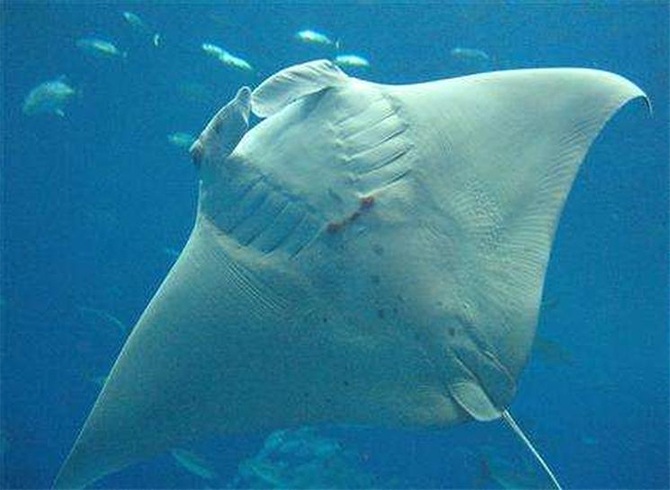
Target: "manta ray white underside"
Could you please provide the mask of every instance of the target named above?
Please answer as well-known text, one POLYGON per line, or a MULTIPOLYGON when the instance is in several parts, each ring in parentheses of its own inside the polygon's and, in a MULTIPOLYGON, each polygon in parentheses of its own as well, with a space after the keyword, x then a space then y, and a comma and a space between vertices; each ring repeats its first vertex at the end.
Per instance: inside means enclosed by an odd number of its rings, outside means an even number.
POLYGON ((326 423, 443 427, 469 420, 511 419, 507 411, 534 338, 545 272, 558 219, 574 177, 593 139, 613 113, 628 101, 645 94, 623 77, 602 71, 568 68, 503 71, 405 86, 380 85, 348 77, 329 61, 316 61, 282 70, 252 91, 245 87, 214 117, 190 150, 199 170, 200 192, 195 226, 183 252, 135 326, 56 481, 56 487, 80 487, 136 461, 208 434, 261 431, 290 426, 326 423), (248 131, 250 113, 266 119, 248 131))

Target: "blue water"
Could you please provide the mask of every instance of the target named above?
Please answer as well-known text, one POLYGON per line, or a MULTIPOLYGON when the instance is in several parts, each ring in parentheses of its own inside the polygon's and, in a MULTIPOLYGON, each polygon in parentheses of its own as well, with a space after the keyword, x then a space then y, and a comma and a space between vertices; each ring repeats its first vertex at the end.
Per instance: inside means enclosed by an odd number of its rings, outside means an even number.
MULTIPOLYGON (((198 134, 209 118, 243 84, 255 85, 280 67, 332 53, 326 49, 301 45, 291 37, 298 29, 315 28, 341 40, 342 49, 368 57, 372 66, 354 74, 381 83, 406 83, 456 76, 484 68, 450 57, 451 47, 478 48, 490 54, 492 69, 561 66, 597 67, 624 75, 646 90, 655 108, 651 119, 641 103, 632 103, 616 115, 593 145, 566 204, 549 267, 539 334, 558 344, 569 360, 549 363, 534 355, 523 374, 511 409, 568 488, 669 488, 668 309, 668 3, 659 1, 547 5, 463 3, 390 4, 364 1, 339 6, 242 3, 234 5, 152 5, 147 2, 86 5, 78 3, 2 2, 2 112, 1 404, 2 463, 0 477, 2 488, 36 488, 50 486, 100 388, 91 379, 106 374, 123 342, 123 334, 87 307, 110 313, 128 326, 134 323, 174 260, 172 252, 183 246, 192 225, 196 201, 196 175, 185 150, 168 144, 167 135, 178 130, 198 134), (34 85, 64 74, 78 93, 63 118, 51 115, 25 116, 21 110, 24 97, 34 85), (201 42, 218 43, 256 66, 254 75, 220 66, 200 50, 201 42), (126 59, 95 59, 75 48, 76 39, 92 36, 113 40, 127 55, 126 59), (131 9, 162 37, 159 47, 152 46, 151 35, 134 32, 120 14, 131 9)), ((530 473, 541 485, 546 483, 527 451, 500 422, 468 424, 445 430, 398 431, 337 428, 323 428, 325 441, 340 441, 340 463, 352 464, 351 474, 339 472, 332 486, 445 487, 499 486, 489 469, 503 466, 519 479, 530 473)), ((100 480, 96 487, 200 488, 240 483, 237 466, 259 453, 267 434, 209 440, 191 449, 206 457, 219 476, 208 483, 163 455, 100 480)), ((325 472, 316 440, 303 443, 318 472, 325 472)))

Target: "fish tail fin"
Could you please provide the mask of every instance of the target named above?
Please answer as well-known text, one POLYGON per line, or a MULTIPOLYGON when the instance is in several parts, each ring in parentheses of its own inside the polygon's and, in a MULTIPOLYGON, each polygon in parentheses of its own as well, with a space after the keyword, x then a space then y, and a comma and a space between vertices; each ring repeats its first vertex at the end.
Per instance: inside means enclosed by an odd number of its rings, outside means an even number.
POLYGON ((508 410, 504 410, 502 413, 502 418, 515 433, 531 452, 549 477, 557 490, 562 490, 562 489, 553 472, 536 449, 512 417, 508 410))

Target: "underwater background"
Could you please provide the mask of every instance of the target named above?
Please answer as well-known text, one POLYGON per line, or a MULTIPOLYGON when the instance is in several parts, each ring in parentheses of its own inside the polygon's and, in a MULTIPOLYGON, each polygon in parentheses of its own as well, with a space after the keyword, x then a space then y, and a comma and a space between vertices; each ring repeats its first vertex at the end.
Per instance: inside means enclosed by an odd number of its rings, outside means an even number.
MULTIPOLYGON (((547 275, 536 348, 521 378, 511 411, 567 488, 669 488, 668 187, 668 2, 373 2, 34 2, 5 0, 0 8, 2 104, 0 327, 0 485, 4 488, 45 488, 52 484, 125 338, 182 248, 193 224, 197 194, 196 174, 184 145, 243 84, 254 86, 281 67, 312 59, 353 53, 369 61, 368 67, 343 67, 351 75, 382 83, 410 83, 499 69, 560 66, 600 68, 624 75, 645 90, 654 106, 651 118, 640 101, 629 104, 613 118, 591 148, 564 208, 547 275), (76 92, 62 109, 65 114, 25 114, 24 99, 35 85, 59 78, 76 92), (252 64, 253 70, 236 69, 205 53, 201 44, 215 43, 252 64), (83 37, 111 41, 120 52, 100 57, 76 44, 83 37), (336 44, 300 42, 294 35, 305 28, 325 34, 336 44), (142 24, 129 22, 122 12, 135 13, 142 24)), ((96 482, 95 488, 335 488, 543 488, 549 484, 529 452, 501 422, 467 424, 443 430, 386 430, 377 428, 319 427, 211 439, 133 466, 96 482)))

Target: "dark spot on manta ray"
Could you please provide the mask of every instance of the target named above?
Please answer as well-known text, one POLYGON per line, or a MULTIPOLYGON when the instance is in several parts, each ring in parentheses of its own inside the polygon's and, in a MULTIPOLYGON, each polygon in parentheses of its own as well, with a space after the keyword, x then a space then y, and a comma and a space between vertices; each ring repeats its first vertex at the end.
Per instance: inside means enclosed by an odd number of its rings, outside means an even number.
POLYGON ((350 222, 352 222, 356 220, 361 216, 361 212, 360 210, 356 210, 350 215, 347 221, 350 222))
POLYGON ((363 211, 369 209, 374 205, 375 201, 375 200, 374 196, 370 195, 369 196, 365 196, 361 198, 360 197, 359 206, 359 210, 363 211))
POLYGON ((331 234, 334 234, 339 232, 344 226, 343 222, 329 222, 326 228, 326 231, 331 234))
POLYGON ((344 380, 343 382, 343 386, 348 387, 350 386, 350 384, 348 380, 344 380))
POLYGON ((326 231, 331 234, 340 232, 344 227, 357 220, 363 215, 363 213, 371 209, 375 202, 374 196, 370 195, 371 196, 365 196, 359 199, 359 208, 350 214, 349 216, 342 220, 329 222, 326 227, 326 231))

